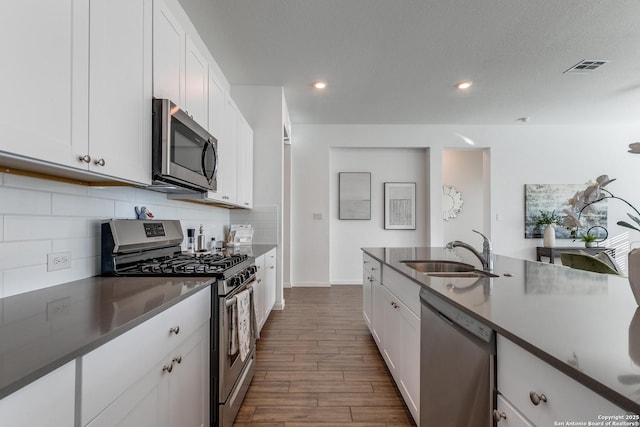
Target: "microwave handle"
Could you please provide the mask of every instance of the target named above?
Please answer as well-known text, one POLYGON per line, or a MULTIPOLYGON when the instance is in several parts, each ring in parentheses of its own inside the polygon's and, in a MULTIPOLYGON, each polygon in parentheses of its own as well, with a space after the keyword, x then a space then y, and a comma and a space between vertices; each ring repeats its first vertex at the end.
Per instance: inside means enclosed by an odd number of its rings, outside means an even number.
POLYGON ((202 151, 201 162, 201 166, 203 175, 207 178, 208 182, 211 183, 216 175, 218 166, 218 155, 216 147, 209 139, 205 144, 202 151), (206 160, 207 152, 210 147, 212 151, 214 158, 214 165, 213 170, 210 177, 206 175, 206 160))

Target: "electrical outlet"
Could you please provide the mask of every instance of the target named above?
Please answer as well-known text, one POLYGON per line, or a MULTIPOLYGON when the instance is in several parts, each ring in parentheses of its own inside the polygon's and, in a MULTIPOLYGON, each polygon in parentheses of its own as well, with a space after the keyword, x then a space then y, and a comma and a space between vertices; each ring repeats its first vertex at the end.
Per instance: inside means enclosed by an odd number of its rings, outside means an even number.
POLYGON ((47 254, 47 271, 53 271, 71 268, 71 252, 59 252, 57 253, 51 253, 47 254))

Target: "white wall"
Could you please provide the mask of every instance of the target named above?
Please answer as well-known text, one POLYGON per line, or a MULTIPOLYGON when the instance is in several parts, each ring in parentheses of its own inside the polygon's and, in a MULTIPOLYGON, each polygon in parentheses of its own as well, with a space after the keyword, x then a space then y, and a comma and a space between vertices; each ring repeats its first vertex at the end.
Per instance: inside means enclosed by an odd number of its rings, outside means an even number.
MULTIPOLYGON (((637 186, 640 181, 640 156, 627 153, 627 144, 637 140, 640 134, 640 124, 631 126, 534 126, 527 124, 508 126, 477 126, 367 125, 310 125, 296 124, 295 143, 292 147, 292 283, 330 283, 330 252, 335 249, 331 243, 330 221, 313 221, 313 212, 325 212, 327 219, 330 207, 330 150, 334 147, 429 147, 429 194, 440 194, 443 174, 442 150, 468 147, 458 135, 463 135, 473 140, 478 148, 490 148, 490 180, 491 184, 489 222, 495 253, 530 259, 535 258, 535 248, 542 242, 538 239, 524 239, 524 185, 534 183, 583 183, 604 173, 619 179, 608 188, 638 206, 640 202, 637 186), (496 221, 496 215, 500 215, 501 221, 496 221)), ((441 197, 431 197, 428 206, 430 226, 428 244, 440 246, 446 243, 441 216, 441 197)), ((611 235, 624 231, 614 223, 626 217, 625 205, 614 202, 609 203, 609 230, 611 235)), ((356 276, 342 278, 346 280, 358 280, 356 276)), ((633 238, 640 240, 636 232, 633 238)))
POLYGON ((134 206, 146 206, 157 219, 180 219, 186 237, 186 228, 197 228, 203 223, 206 237, 221 240, 229 223, 229 210, 186 202, 169 200, 161 193, 129 187, 90 187, 17 175, 0 173, 0 298, 22 293, 100 274, 100 225, 103 220, 114 218, 135 218, 134 206), (47 272, 47 253, 71 251, 72 263, 70 269, 47 272))
POLYGON ((361 247, 392 246, 424 246, 427 241, 426 228, 427 170, 425 149, 385 148, 332 148, 330 152, 330 193, 329 214, 331 248, 330 255, 330 284, 362 283, 361 247), (338 173, 351 171, 371 173, 371 220, 338 220, 338 173), (383 187, 385 182, 416 182, 416 230, 384 230, 384 191, 383 187))
MULTIPOLYGON (((283 275, 283 219, 282 215, 284 202, 284 159, 283 126, 286 107, 282 87, 276 86, 244 86, 240 85, 231 87, 231 95, 254 131, 254 144, 253 201, 254 211, 266 212, 275 212, 274 222, 271 228, 275 233, 275 239, 261 243, 275 243, 277 247, 276 308, 281 310, 284 306, 282 279, 283 275)), ((261 226, 266 227, 267 216, 261 216, 261 226)), ((250 217, 255 215, 248 213, 250 217)))
POLYGON ((482 238, 471 230, 477 230, 486 235, 492 234, 490 229, 485 230, 485 209, 489 210, 489 206, 485 206, 484 181, 484 150, 443 150, 443 185, 453 186, 459 191, 463 200, 462 211, 454 218, 443 222, 443 242, 448 242, 454 240, 461 240, 474 245, 482 243, 482 238))

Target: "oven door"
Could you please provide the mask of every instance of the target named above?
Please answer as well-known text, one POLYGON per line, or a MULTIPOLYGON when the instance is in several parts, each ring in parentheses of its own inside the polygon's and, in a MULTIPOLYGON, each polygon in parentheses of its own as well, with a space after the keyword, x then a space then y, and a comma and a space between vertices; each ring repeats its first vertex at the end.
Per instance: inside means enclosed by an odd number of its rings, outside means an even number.
POLYGON ((165 99, 154 99, 153 156, 152 162, 153 166, 154 180, 170 183, 201 191, 208 190, 217 191, 217 173, 219 161, 216 138, 211 135, 188 115, 169 100, 165 99))
MULTIPOLYGON (((255 295, 251 294, 251 323, 251 337, 249 354, 243 362, 240 357, 240 351, 235 351, 232 355, 230 349, 233 330, 232 324, 235 301, 234 296, 239 292, 246 289, 252 289, 252 285, 257 282, 254 276, 244 284, 225 297, 220 297, 220 305, 219 310, 220 315, 219 346, 220 351, 219 358, 220 362, 219 381, 219 394, 221 403, 227 401, 234 389, 243 386, 240 384, 236 384, 243 373, 243 368, 253 360, 256 344, 254 327, 255 321, 254 301, 255 295)), ((248 378, 249 383, 252 378, 248 378)))

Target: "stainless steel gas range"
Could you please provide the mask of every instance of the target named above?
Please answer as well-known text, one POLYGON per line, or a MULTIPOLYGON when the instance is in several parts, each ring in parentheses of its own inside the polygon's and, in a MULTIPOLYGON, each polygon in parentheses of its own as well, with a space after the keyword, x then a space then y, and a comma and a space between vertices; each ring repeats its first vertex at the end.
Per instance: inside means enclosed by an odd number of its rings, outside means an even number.
MULTIPOLYGON (((248 355, 242 360, 241 353, 231 346, 235 329, 236 295, 245 290, 253 291, 256 269, 253 257, 223 252, 187 254, 181 252, 181 244, 184 238, 179 220, 111 220, 102 224, 102 249, 101 262, 103 275, 134 276, 190 276, 211 277, 214 288, 212 293, 211 340, 211 389, 211 427, 231 427, 255 372, 255 331, 251 330, 248 355)), ((253 301, 251 296, 251 316, 254 316, 253 301)), ((255 322, 250 322, 252 329, 255 322)))

